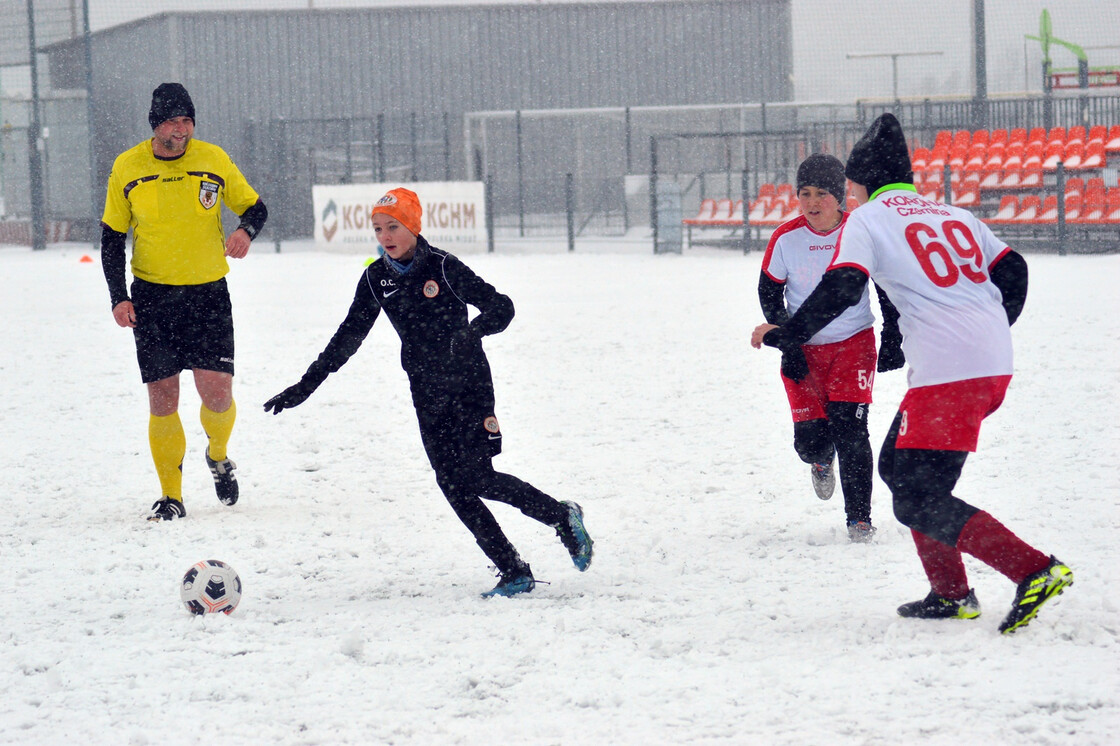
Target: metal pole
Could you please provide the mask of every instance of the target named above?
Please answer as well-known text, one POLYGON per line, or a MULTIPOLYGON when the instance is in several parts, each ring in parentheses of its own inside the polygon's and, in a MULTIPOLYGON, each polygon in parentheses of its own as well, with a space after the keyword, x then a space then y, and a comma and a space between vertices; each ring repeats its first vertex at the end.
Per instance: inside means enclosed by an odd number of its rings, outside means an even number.
POLYGON ((985 10, 984 0, 973 0, 973 36, 974 40, 975 74, 974 120, 978 129, 989 129, 989 117, 987 107, 986 37, 985 10))
POLYGON ((567 173, 565 179, 565 195, 568 247, 569 252, 574 252, 575 248, 574 219, 574 181, 572 173, 567 173))
POLYGON ((631 150, 632 140, 632 124, 630 107, 626 107, 624 111, 625 131, 625 174, 623 180, 623 199, 622 206, 623 212, 624 234, 628 233, 630 226, 628 198, 626 192, 626 179, 632 172, 631 150))
POLYGON ((657 144, 656 136, 651 136, 650 141, 650 167, 649 184, 650 206, 650 222, 653 234, 653 239, 654 253, 657 254, 658 241, 659 237, 658 233, 657 204, 657 182, 658 178, 657 171, 658 167, 657 144))
POLYGON ((31 229, 32 249, 41 250, 46 248, 45 236, 44 191, 42 167, 41 134, 42 127, 40 119, 37 56, 33 0, 27 0, 31 84, 32 92, 30 123, 28 134, 29 158, 29 182, 31 213, 31 229))
POLYGON ((486 206, 485 217, 487 229, 488 243, 488 253, 494 253, 495 249, 494 222, 495 208, 493 199, 494 191, 493 185, 494 179, 492 175, 486 178, 485 185, 485 196, 486 206))
POLYGON ((443 114, 444 134, 444 175, 445 181, 451 181, 451 149, 450 120, 449 113, 445 111, 443 114))
POLYGON ((516 144, 516 162, 518 178, 518 204, 519 226, 519 236, 524 238, 524 229, 525 225, 524 214, 524 186, 523 167, 522 118, 521 111, 517 110, 515 114, 516 144))
MULTIPOLYGON (((99 204, 97 184, 98 170, 98 164, 94 121, 92 48, 89 14, 89 0, 83 0, 83 43, 86 69, 85 76, 87 91, 87 134, 89 151, 91 214, 92 221, 97 221, 99 204)), ((94 229, 92 239, 96 247, 99 243, 94 229)))
POLYGON ((1056 186, 1058 201, 1057 230, 1058 234, 1058 255, 1066 255, 1066 218, 1064 202, 1065 184, 1066 180, 1064 163, 1060 160, 1057 164, 1056 179, 1056 186))
POLYGON ((742 245, 743 253, 746 254, 750 252, 751 248, 751 243, 749 219, 749 207, 751 194, 749 173, 745 168, 741 174, 742 223, 743 232, 742 245))
POLYGON ((376 146, 377 160, 378 166, 377 168, 378 182, 385 182, 384 153, 384 114, 378 114, 376 121, 376 146))
POLYGON ((417 140, 417 113, 412 111, 410 119, 410 149, 412 180, 416 182, 417 178, 418 145, 417 140))

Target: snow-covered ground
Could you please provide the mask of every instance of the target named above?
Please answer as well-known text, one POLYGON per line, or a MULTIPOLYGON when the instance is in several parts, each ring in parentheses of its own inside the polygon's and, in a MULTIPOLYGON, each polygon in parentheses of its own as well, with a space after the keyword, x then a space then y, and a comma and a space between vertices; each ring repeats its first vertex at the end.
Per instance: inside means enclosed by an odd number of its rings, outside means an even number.
MULTIPOLYGON (((300 407, 273 418, 260 405, 299 377, 344 317, 365 256, 258 248, 230 274, 237 327, 237 424, 230 452, 239 464, 242 500, 232 509, 218 504, 205 466, 197 396, 185 374, 181 410, 189 441, 184 477, 188 519, 160 526, 140 517, 159 493, 147 446, 147 406, 128 332, 114 326, 96 252, 83 245, 0 249, 2 340, 0 363, 0 568, 0 742, 15 744, 599 744, 742 743, 775 744, 1115 744, 1120 738, 1120 491, 1117 486, 1120 256, 1031 256, 1031 295, 1016 333, 1017 374, 1004 407, 988 421, 957 491, 1075 569, 1077 583, 1021 634, 1004 638, 995 631, 1012 598, 1012 584, 972 559, 966 560, 985 613, 975 622, 922 622, 897 618, 894 607, 928 592, 909 534, 894 521, 884 485, 876 483, 873 545, 848 543, 840 498, 819 502, 791 446, 792 431, 773 350, 753 351, 746 340, 760 317, 755 291, 761 255, 707 250, 653 257, 645 243, 606 242, 567 252, 520 250, 465 256, 468 265, 514 299, 518 315, 507 332, 487 339, 506 446, 495 465, 584 508, 597 553, 589 572, 578 574, 552 532, 500 504, 494 510, 544 586, 521 598, 484 600, 478 594, 494 585, 485 559, 438 492, 421 448, 393 330, 381 319, 355 358, 300 407), (178 581, 193 561, 222 558, 240 571, 246 595, 234 616, 191 618, 178 601, 178 581)), ((905 387, 902 372, 880 375, 870 424, 876 452, 905 387)))

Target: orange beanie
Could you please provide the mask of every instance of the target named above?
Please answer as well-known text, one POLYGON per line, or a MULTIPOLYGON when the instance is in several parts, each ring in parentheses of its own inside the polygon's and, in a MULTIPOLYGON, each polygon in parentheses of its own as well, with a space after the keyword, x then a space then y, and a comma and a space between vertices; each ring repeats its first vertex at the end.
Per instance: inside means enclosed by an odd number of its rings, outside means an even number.
POLYGON ((402 187, 391 190, 376 202, 371 211, 371 216, 379 213, 387 215, 395 219, 408 230, 415 235, 420 235, 422 210, 418 196, 413 192, 402 187))

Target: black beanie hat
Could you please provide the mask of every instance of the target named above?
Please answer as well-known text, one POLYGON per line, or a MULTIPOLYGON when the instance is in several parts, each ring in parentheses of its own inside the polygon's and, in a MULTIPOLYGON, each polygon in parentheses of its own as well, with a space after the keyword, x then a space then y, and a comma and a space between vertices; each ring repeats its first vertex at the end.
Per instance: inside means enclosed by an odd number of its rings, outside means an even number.
POLYGON ((149 114, 149 122, 153 130, 166 120, 182 116, 188 117, 195 121, 195 111, 193 103, 185 87, 179 83, 162 83, 153 92, 151 106, 149 114))
POLYGON ((846 195, 847 187, 843 165, 835 156, 819 153, 814 153, 807 157, 799 166, 796 178, 796 191, 799 192, 804 186, 811 186, 823 189, 835 197, 841 210, 846 210, 846 195))
POLYGON ((861 139, 854 145, 844 170, 848 179, 865 187, 869 196, 885 185, 895 183, 913 183, 913 175, 908 149, 900 124, 894 115, 888 112, 881 115, 875 120, 861 139))

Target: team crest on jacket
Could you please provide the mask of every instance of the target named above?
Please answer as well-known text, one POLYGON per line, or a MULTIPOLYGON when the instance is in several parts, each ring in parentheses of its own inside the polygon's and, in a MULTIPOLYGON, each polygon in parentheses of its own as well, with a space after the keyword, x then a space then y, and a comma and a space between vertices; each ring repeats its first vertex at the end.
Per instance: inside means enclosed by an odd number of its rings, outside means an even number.
POLYGON ((217 202, 219 184, 203 180, 200 187, 199 200, 205 209, 211 209, 217 202))
POLYGON ((426 298, 434 298, 439 294, 440 290, 438 283, 434 280, 428 280, 423 287, 423 293, 426 298))
POLYGON ((500 430, 498 422, 495 416, 491 415, 491 416, 486 417, 483 423, 485 429, 492 434, 497 434, 500 430))

